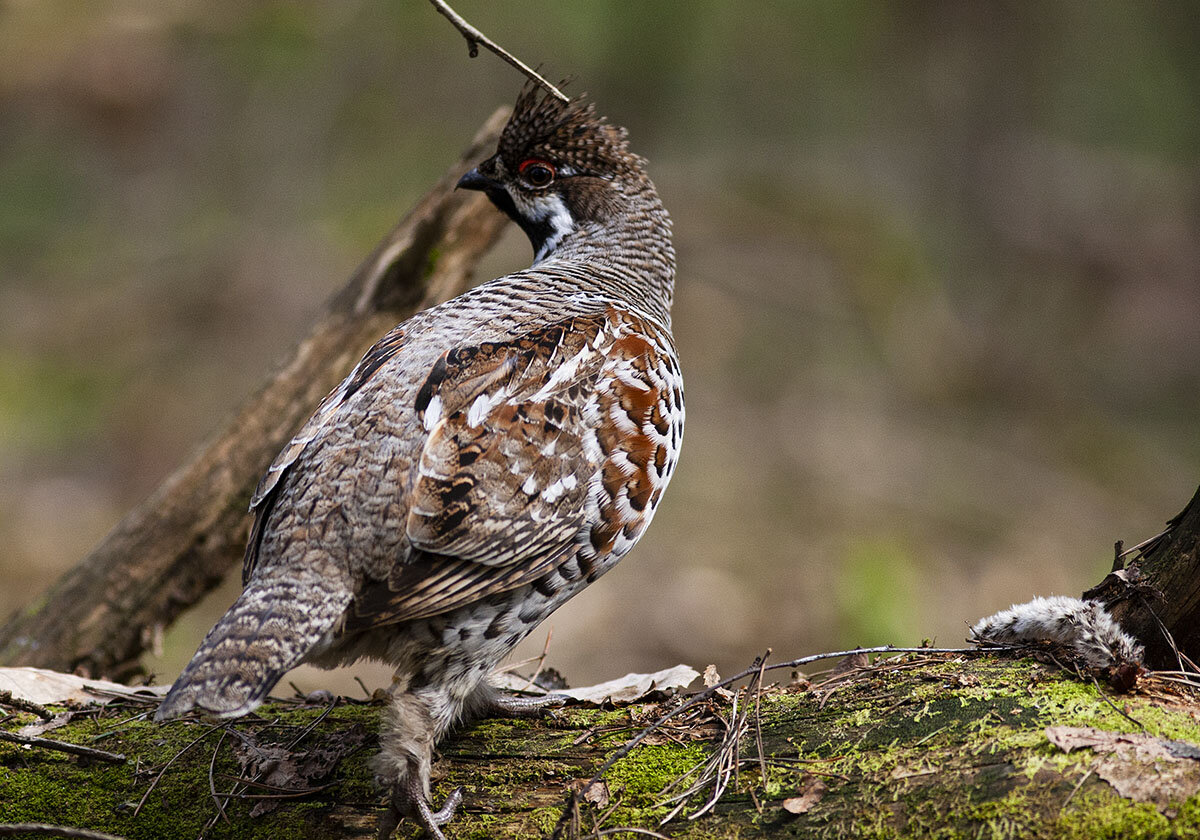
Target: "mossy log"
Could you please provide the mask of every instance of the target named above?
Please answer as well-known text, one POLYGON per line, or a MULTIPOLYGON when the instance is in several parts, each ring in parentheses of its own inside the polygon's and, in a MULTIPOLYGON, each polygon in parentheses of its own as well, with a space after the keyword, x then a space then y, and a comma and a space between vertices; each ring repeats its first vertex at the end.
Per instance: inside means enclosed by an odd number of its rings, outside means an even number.
MULTIPOLYGON (((917 655, 892 657, 865 668, 847 668, 823 683, 794 685, 736 697, 750 725, 738 744, 737 774, 713 809, 693 820, 714 790, 709 782, 664 826, 666 791, 719 750, 734 698, 718 696, 655 733, 607 771, 605 785, 585 784, 610 755, 678 700, 636 704, 610 709, 567 705, 545 721, 483 720, 466 726, 442 743, 435 769, 435 802, 462 785, 466 802, 446 829, 447 838, 625 837, 720 838, 782 837, 829 838, 1160 838, 1200 836, 1200 702, 1172 684, 1147 676, 1130 694, 1115 695, 1094 680, 1030 659, 917 655), (1121 733, 1160 750, 1061 749, 1054 732, 1121 733), (574 790, 579 801, 576 820, 562 819, 574 790)), ((123 754, 123 763, 96 763, 53 751, 0 742, 0 821, 71 825, 131 838, 373 838, 381 802, 369 768, 381 706, 349 702, 313 704, 279 702, 262 707, 256 717, 219 725, 191 719, 162 726, 145 721, 145 709, 118 702, 97 713, 88 711, 42 736, 123 754)), ((8 732, 37 719, 18 712, 0 724, 8 732)), ((421 837, 416 827, 402 822, 399 838, 421 837)))

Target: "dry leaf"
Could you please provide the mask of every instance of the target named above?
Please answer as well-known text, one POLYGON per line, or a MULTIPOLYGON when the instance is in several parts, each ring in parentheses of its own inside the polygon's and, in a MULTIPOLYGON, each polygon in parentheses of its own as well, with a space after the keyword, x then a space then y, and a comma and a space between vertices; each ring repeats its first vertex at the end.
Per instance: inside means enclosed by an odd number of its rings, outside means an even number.
POLYGON ((1163 813, 1171 813, 1177 805, 1200 791, 1200 748, 1188 742, 1157 738, 1146 734, 1117 734, 1089 727, 1056 726, 1045 729, 1048 739, 1066 752, 1088 747, 1101 756, 1092 767, 1096 775, 1111 785, 1122 797, 1136 801, 1154 803, 1163 813))
POLYGON ((41 720, 27 725, 18 730, 17 734, 27 737, 36 737, 40 736, 46 732, 54 730, 68 724, 75 716, 76 712, 68 711, 57 715, 50 720, 41 720))
POLYGON ((610 799, 609 789, 605 780, 599 779, 590 784, 582 780, 573 783, 572 787, 576 790, 581 792, 581 796, 584 801, 596 805, 599 809, 608 806, 610 799))
POLYGON ((829 679, 847 674, 862 669, 870 667, 870 659, 868 654, 860 652, 855 652, 840 660, 830 673, 829 679))
POLYGON ((797 815, 806 813, 821 800, 828 789, 827 785, 821 779, 814 776, 806 776, 801 782, 799 788, 799 795, 786 799, 782 803, 783 809, 789 813, 797 815))
POLYGON ((13 696, 43 705, 70 703, 89 704, 105 704, 113 698, 88 691, 88 687, 129 695, 163 696, 170 686, 131 687, 103 680, 82 678, 78 676, 40 668, 24 667, 0 667, 0 690, 10 691, 13 696))
POLYGON ((365 726, 355 724, 344 730, 311 740, 305 749, 293 750, 277 744, 261 744, 254 733, 242 732, 233 746, 233 753, 245 776, 251 778, 275 791, 277 797, 261 799, 251 808, 250 817, 257 817, 275 810, 288 795, 302 796, 319 788, 331 780, 341 760, 363 746, 371 737, 365 726))
MULTIPOLYGON (((617 703, 628 703, 637 701, 659 692, 666 693, 683 689, 690 685, 701 674, 689 666, 683 664, 651 674, 629 674, 613 680, 587 687, 557 690, 552 692, 575 700, 599 705, 606 702, 617 703)), ((497 687, 512 690, 525 690, 529 683, 526 679, 510 674, 495 673, 488 679, 497 687)))
MULTIPOLYGON (((703 681, 706 688, 711 688, 721 682, 721 678, 714 664, 709 664, 705 669, 703 676, 703 681)), ((715 693, 719 696, 726 700, 730 699, 734 693, 728 688, 722 687, 716 689, 715 693)))
POLYGON ((791 673, 790 683, 788 687, 794 689, 801 691, 808 691, 813 688, 813 684, 804 672, 796 670, 791 673))

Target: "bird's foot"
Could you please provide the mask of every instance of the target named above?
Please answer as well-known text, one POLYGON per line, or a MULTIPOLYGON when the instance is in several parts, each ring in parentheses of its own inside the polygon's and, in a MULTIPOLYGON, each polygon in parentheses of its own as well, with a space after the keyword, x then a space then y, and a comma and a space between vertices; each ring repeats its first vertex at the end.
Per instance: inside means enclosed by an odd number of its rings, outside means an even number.
POLYGON ((447 840, 440 827, 452 819, 463 798, 463 788, 457 788, 437 811, 433 810, 418 780, 413 776, 409 776, 393 788, 388 809, 381 817, 379 827, 378 840, 388 840, 396 828, 401 818, 409 818, 420 824, 434 840, 447 840))
POLYGON ((553 713, 553 708, 565 704, 569 698, 560 694, 551 694, 533 697, 516 696, 497 692, 488 697, 483 710, 483 716, 529 718, 544 717, 553 713))

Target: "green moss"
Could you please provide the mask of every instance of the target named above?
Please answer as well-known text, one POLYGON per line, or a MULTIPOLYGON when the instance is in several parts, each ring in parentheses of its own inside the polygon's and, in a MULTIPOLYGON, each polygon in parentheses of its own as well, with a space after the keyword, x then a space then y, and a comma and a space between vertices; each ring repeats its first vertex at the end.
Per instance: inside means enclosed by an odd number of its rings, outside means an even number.
MULTIPOLYGON (((1174 817, 1120 798, 1106 782, 1087 772, 1095 758, 1087 749, 1063 754, 1044 735, 1048 725, 1094 726, 1122 733, 1139 728, 1110 704, 1115 703, 1157 735, 1200 743, 1200 724, 1187 708, 1162 705, 1145 696, 1110 697, 1094 685, 1026 660, 926 661, 912 668, 856 674, 829 696, 798 692, 768 693, 761 698, 763 748, 770 765, 761 773, 753 734, 739 746, 747 764, 713 811, 694 822, 678 817, 664 831, 680 840, 739 837, 849 838, 958 840, 962 838, 1153 838, 1200 836, 1200 797, 1192 797, 1174 817), (779 804, 800 790, 810 773, 825 779, 829 790, 806 814, 787 815, 779 804)), ((221 732, 215 731, 178 758, 135 819, 130 812, 164 762, 206 730, 194 723, 159 726, 106 710, 98 719, 80 718, 51 735, 137 757, 126 765, 83 767, 74 758, 0 744, 0 819, 59 820, 128 837, 195 837, 216 812, 207 791, 209 764, 221 732)), ((434 799, 440 801, 459 785, 467 789, 467 803, 447 832, 449 838, 543 838, 554 828, 572 786, 587 778, 662 708, 635 706, 608 711, 570 707, 545 720, 489 720, 465 727, 444 741, 435 771, 434 799)), ((206 838, 319 838, 345 835, 339 815, 348 810, 369 823, 378 797, 368 763, 372 744, 341 762, 334 786, 308 799, 288 802, 272 814, 250 821, 247 802, 229 803, 230 823, 217 822, 206 838)), ((713 740, 641 745, 607 773, 610 801, 601 828, 655 828, 665 814, 662 789, 705 761, 718 746, 713 740)), ((318 722, 325 709, 264 706, 261 720, 238 722, 261 738, 287 740, 312 723, 315 738, 359 724, 375 731, 380 707, 342 706, 318 722)), ((227 735, 214 767, 218 774, 237 774, 227 735)), ((586 806, 582 826, 592 832, 602 809, 586 806)), ((397 837, 420 838, 420 831, 405 823, 397 837)), ((14 729, 33 717, 19 714, 3 726, 14 729)))
POLYGON ((707 760, 711 747, 694 743, 689 745, 665 744, 643 745, 615 764, 606 776, 611 790, 621 789, 635 801, 645 804, 654 801, 663 789, 697 765, 707 760))
MULTIPOLYGON (((1056 835, 1064 840, 1161 840, 1169 838, 1195 836, 1188 833, 1175 831, 1170 822, 1152 805, 1124 800, 1112 793, 1095 792, 1076 797, 1055 822, 1056 835)), ((1193 801, 1192 812, 1196 808, 1193 801)))
MULTIPOLYGON (((228 791, 240 770, 230 748, 231 737, 207 724, 176 722, 164 726, 105 712, 95 717, 81 717, 45 735, 51 739, 125 754, 128 760, 122 764, 92 763, 61 753, 0 742, 0 822, 51 822, 109 832, 134 840, 199 836, 219 812, 207 789, 210 767, 217 790, 228 791), (153 790, 137 808, 153 782, 153 790)), ((254 801, 230 801, 224 806, 230 822, 218 819, 204 836, 218 840, 258 836, 265 830, 280 840, 311 838, 313 823, 340 798, 376 797, 365 767, 365 755, 361 751, 339 764, 338 782, 318 799, 295 800, 265 816, 251 820, 248 815, 254 801)), ((244 727, 266 742, 277 732, 280 740, 293 737, 319 717, 324 710, 266 706, 262 718, 287 718, 287 725, 268 726, 246 721, 244 727)), ((343 730, 357 722, 376 718, 379 711, 344 705, 312 729, 314 735, 343 730)))

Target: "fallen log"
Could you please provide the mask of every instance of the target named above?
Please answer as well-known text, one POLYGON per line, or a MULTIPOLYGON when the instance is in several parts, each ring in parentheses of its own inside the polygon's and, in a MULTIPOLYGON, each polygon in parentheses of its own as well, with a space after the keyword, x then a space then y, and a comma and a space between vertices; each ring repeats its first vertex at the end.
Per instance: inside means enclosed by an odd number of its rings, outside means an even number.
MULTIPOLYGON (((799 675, 788 685, 716 693, 650 734, 592 785, 591 776, 632 738, 682 701, 678 698, 603 707, 570 705, 543 721, 489 719, 468 725, 443 742, 435 769, 434 801, 464 786, 466 803, 446 829, 448 838, 645 837, 697 838, 798 837, 980 837, 1061 838, 1190 836, 1200 824, 1200 707, 1193 689, 1146 675, 1130 694, 1115 695, 1096 681, 1034 659, 978 654, 909 653, 867 661, 860 655, 813 683, 799 675)), ((125 755, 120 765, 0 741, 0 823, 54 823, 135 838, 373 838, 382 799, 373 782, 368 760, 375 750, 381 705, 326 698, 273 702, 253 717, 216 724, 193 718, 159 727, 145 719, 158 700, 123 699, 75 715, 39 736, 125 755)), ((46 725, 36 714, 16 710, 0 728, 46 725)), ((398 838, 421 837, 417 828, 402 822, 398 838)))

